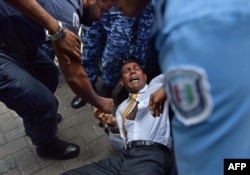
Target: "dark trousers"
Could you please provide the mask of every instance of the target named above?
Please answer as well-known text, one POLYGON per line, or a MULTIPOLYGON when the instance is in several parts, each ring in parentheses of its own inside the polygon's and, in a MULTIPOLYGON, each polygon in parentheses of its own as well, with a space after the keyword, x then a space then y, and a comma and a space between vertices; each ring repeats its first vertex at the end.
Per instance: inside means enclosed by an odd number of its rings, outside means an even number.
POLYGON ((23 120, 24 126, 29 134, 34 145, 43 146, 51 142, 55 137, 57 126, 56 116, 58 108, 58 102, 56 98, 53 94, 55 91, 58 84, 58 79, 59 73, 58 69, 51 58, 46 55, 42 50, 37 50, 33 52, 22 54, 16 54, 9 50, 0 47, 0 100, 9 108, 17 112, 17 113, 23 120))
POLYGON ((89 164, 76 169, 71 170, 64 173, 61 175, 169 175, 171 166, 170 157, 169 153, 162 150, 146 147, 141 148, 137 148, 129 150, 121 150, 118 157, 113 157, 89 164))

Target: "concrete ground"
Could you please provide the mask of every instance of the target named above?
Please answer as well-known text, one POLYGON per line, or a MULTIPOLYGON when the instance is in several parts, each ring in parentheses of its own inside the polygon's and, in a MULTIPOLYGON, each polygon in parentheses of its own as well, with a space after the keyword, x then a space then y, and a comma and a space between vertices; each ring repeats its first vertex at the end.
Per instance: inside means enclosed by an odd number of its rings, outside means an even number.
POLYGON ((22 120, 15 112, 9 109, 2 103, 0 103, 0 175, 57 175, 67 170, 107 157, 113 156, 117 153, 112 147, 106 134, 103 129, 98 126, 98 120, 94 118, 89 104, 79 109, 73 109, 70 105, 72 98, 75 96, 68 86, 65 82, 63 77, 61 76, 58 88, 56 92, 59 102, 59 111, 62 115, 63 119, 59 125, 58 123, 58 137, 66 141, 75 143, 81 146, 81 151, 78 157, 68 160, 56 160, 41 158, 36 155, 35 148, 32 144, 30 138, 25 135, 22 120))

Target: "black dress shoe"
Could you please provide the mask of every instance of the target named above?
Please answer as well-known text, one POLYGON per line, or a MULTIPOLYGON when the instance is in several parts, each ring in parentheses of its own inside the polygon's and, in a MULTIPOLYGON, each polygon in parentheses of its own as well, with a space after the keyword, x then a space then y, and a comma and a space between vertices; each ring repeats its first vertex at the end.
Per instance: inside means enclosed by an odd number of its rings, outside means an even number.
POLYGON ((59 124, 62 120, 62 115, 59 113, 58 112, 56 116, 57 118, 57 123, 59 124))
POLYGON ((76 96, 76 98, 75 96, 71 102, 71 103, 72 108, 76 108, 74 109, 79 108, 85 105, 87 103, 80 97, 76 96))
POLYGON ((41 147, 38 146, 36 149, 38 156, 43 157, 49 158, 56 159, 64 160, 73 158, 77 156, 80 152, 80 147, 77 145, 72 143, 68 143, 57 138, 55 138, 53 142, 47 146, 41 147))

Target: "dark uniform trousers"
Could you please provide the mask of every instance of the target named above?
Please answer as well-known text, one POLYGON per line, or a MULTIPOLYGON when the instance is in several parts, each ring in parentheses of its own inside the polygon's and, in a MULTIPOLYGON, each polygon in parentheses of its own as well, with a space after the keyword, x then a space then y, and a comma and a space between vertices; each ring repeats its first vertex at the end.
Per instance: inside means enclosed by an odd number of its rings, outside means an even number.
POLYGON ((61 175, 169 175, 170 171, 171 164, 169 152, 162 150, 150 147, 139 147, 141 148, 136 148, 128 150, 122 149, 119 153, 119 157, 113 157, 89 164, 76 169, 71 170, 64 173, 61 175))
POLYGON ((57 128, 57 123, 56 116, 58 108, 58 102, 54 94, 58 84, 59 71, 53 60, 40 49, 32 51, 26 51, 22 53, 16 53, 14 54, 6 47, 2 45, 0 47, 0 101, 6 104, 7 107, 17 112, 17 113, 23 120, 24 126, 29 134, 34 145, 43 146, 51 142, 55 136, 57 128))

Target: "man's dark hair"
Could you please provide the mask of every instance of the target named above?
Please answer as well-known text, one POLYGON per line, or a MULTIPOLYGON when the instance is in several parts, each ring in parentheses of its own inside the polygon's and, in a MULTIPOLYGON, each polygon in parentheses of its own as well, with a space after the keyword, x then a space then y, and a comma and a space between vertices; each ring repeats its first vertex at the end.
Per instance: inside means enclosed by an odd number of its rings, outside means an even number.
POLYGON ((132 56, 130 57, 129 57, 123 60, 120 67, 120 78, 122 76, 122 72, 121 71, 124 65, 128 64, 129 63, 134 62, 138 64, 142 70, 144 72, 145 72, 143 66, 142 68, 141 64, 136 57, 132 56))

